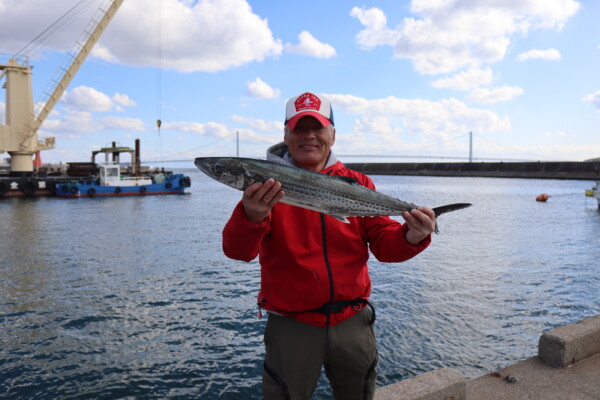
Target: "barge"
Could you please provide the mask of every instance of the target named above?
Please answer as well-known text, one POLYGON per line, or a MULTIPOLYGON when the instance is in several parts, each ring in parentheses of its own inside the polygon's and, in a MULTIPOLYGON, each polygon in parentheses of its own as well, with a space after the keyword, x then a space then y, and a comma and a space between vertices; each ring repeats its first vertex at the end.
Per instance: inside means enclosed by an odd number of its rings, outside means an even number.
POLYGON ((191 186, 191 178, 183 174, 178 174, 162 169, 141 166, 140 159, 140 141, 136 138, 135 149, 117 146, 116 142, 112 142, 112 146, 103 148, 92 152, 91 162, 74 162, 63 164, 36 165, 34 173, 25 174, 15 174, 8 171, 0 172, 0 198, 7 197, 31 197, 46 196, 69 197, 124 196, 140 195, 183 194, 187 188, 191 186), (131 164, 122 166, 120 157, 123 152, 131 155, 131 164), (100 163, 95 163, 97 154, 105 154, 105 160, 100 163))

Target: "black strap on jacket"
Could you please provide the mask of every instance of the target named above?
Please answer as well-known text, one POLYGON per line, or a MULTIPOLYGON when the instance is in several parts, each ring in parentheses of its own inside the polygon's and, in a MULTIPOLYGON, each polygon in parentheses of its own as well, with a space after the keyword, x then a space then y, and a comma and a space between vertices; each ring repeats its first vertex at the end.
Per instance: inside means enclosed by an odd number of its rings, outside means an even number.
POLYGON ((339 313, 349 306, 355 307, 361 304, 365 304, 371 309, 372 313, 370 324, 372 325, 376 320, 376 316, 375 309, 371 302, 366 299, 362 298, 358 298, 353 300, 343 300, 325 303, 323 306, 313 309, 309 310, 305 310, 305 312, 317 312, 326 315, 334 314, 335 313, 339 313))

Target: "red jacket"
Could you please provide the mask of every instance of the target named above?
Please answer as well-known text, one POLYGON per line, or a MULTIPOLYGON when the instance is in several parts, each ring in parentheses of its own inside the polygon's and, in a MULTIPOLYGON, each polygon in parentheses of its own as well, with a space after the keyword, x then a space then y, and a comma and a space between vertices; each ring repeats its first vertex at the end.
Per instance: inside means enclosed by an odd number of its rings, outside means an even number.
MULTIPOLYGON (((324 314, 306 311, 320 307, 328 302, 361 298, 367 299, 372 291, 367 262, 370 250, 380 262, 400 262, 410 259, 426 248, 431 240, 430 235, 415 247, 406 240, 407 226, 387 217, 349 217, 349 224, 317 212, 281 203, 276 204, 269 217, 256 225, 246 218, 241 201, 234 210, 223 231, 223 248, 225 255, 233 259, 251 262, 258 254, 261 267, 261 288, 258 298, 258 305, 262 308, 318 326, 325 326, 327 322, 324 314)), ((370 178, 358 172, 346 168, 340 161, 322 171, 322 173, 352 177, 364 186, 375 189, 370 178)), ((353 316, 357 311, 351 305, 341 312, 332 314, 328 325, 335 325, 353 316)))

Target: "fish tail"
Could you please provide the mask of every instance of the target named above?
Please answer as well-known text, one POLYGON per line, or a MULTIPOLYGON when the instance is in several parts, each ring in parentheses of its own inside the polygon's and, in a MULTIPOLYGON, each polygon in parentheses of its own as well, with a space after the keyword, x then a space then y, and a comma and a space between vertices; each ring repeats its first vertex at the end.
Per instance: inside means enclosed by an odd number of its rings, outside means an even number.
POLYGON ((450 204, 438 207, 436 207, 432 209, 434 212, 436 217, 437 217, 445 213, 462 209, 466 208, 472 205, 470 204, 472 203, 453 203, 455 204, 450 204))
MULTIPOLYGON (((470 204, 472 203, 453 203, 455 204, 450 204, 438 207, 433 208, 432 210, 434 211, 436 218, 441 215, 445 213, 462 209, 466 208, 472 205, 470 204)), ((437 220, 436 220, 434 233, 435 231, 436 235, 439 232, 437 220)))

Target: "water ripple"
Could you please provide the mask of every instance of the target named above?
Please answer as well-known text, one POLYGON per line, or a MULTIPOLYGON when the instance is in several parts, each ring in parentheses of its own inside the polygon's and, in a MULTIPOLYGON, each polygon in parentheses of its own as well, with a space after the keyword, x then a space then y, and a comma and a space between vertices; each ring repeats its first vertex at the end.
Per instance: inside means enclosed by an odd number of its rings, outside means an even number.
MULTIPOLYGON (((236 262, 223 257, 220 241, 221 230, 240 194, 190 171, 194 183, 192 195, 117 199, 29 199, 0 201, 4 229, 0 235, 0 399, 189 399, 259 399, 262 369, 264 320, 257 319, 256 296, 260 282, 258 262, 236 262)), ((432 206, 461 201, 473 202, 473 208, 440 217, 440 233, 426 252, 403 264, 380 264, 373 259, 370 263, 378 320, 375 326, 381 358, 377 384, 383 385, 440 367, 454 368, 469 378, 479 376, 535 354, 538 337, 545 330, 600 313, 600 278, 596 270, 597 250, 600 244, 600 213, 584 204, 583 193, 589 182, 407 177, 374 177, 378 189, 403 199, 432 206), (545 205, 532 201, 540 192, 555 194, 545 205)), ((323 377, 313 398, 322 399, 332 397, 323 377)))

